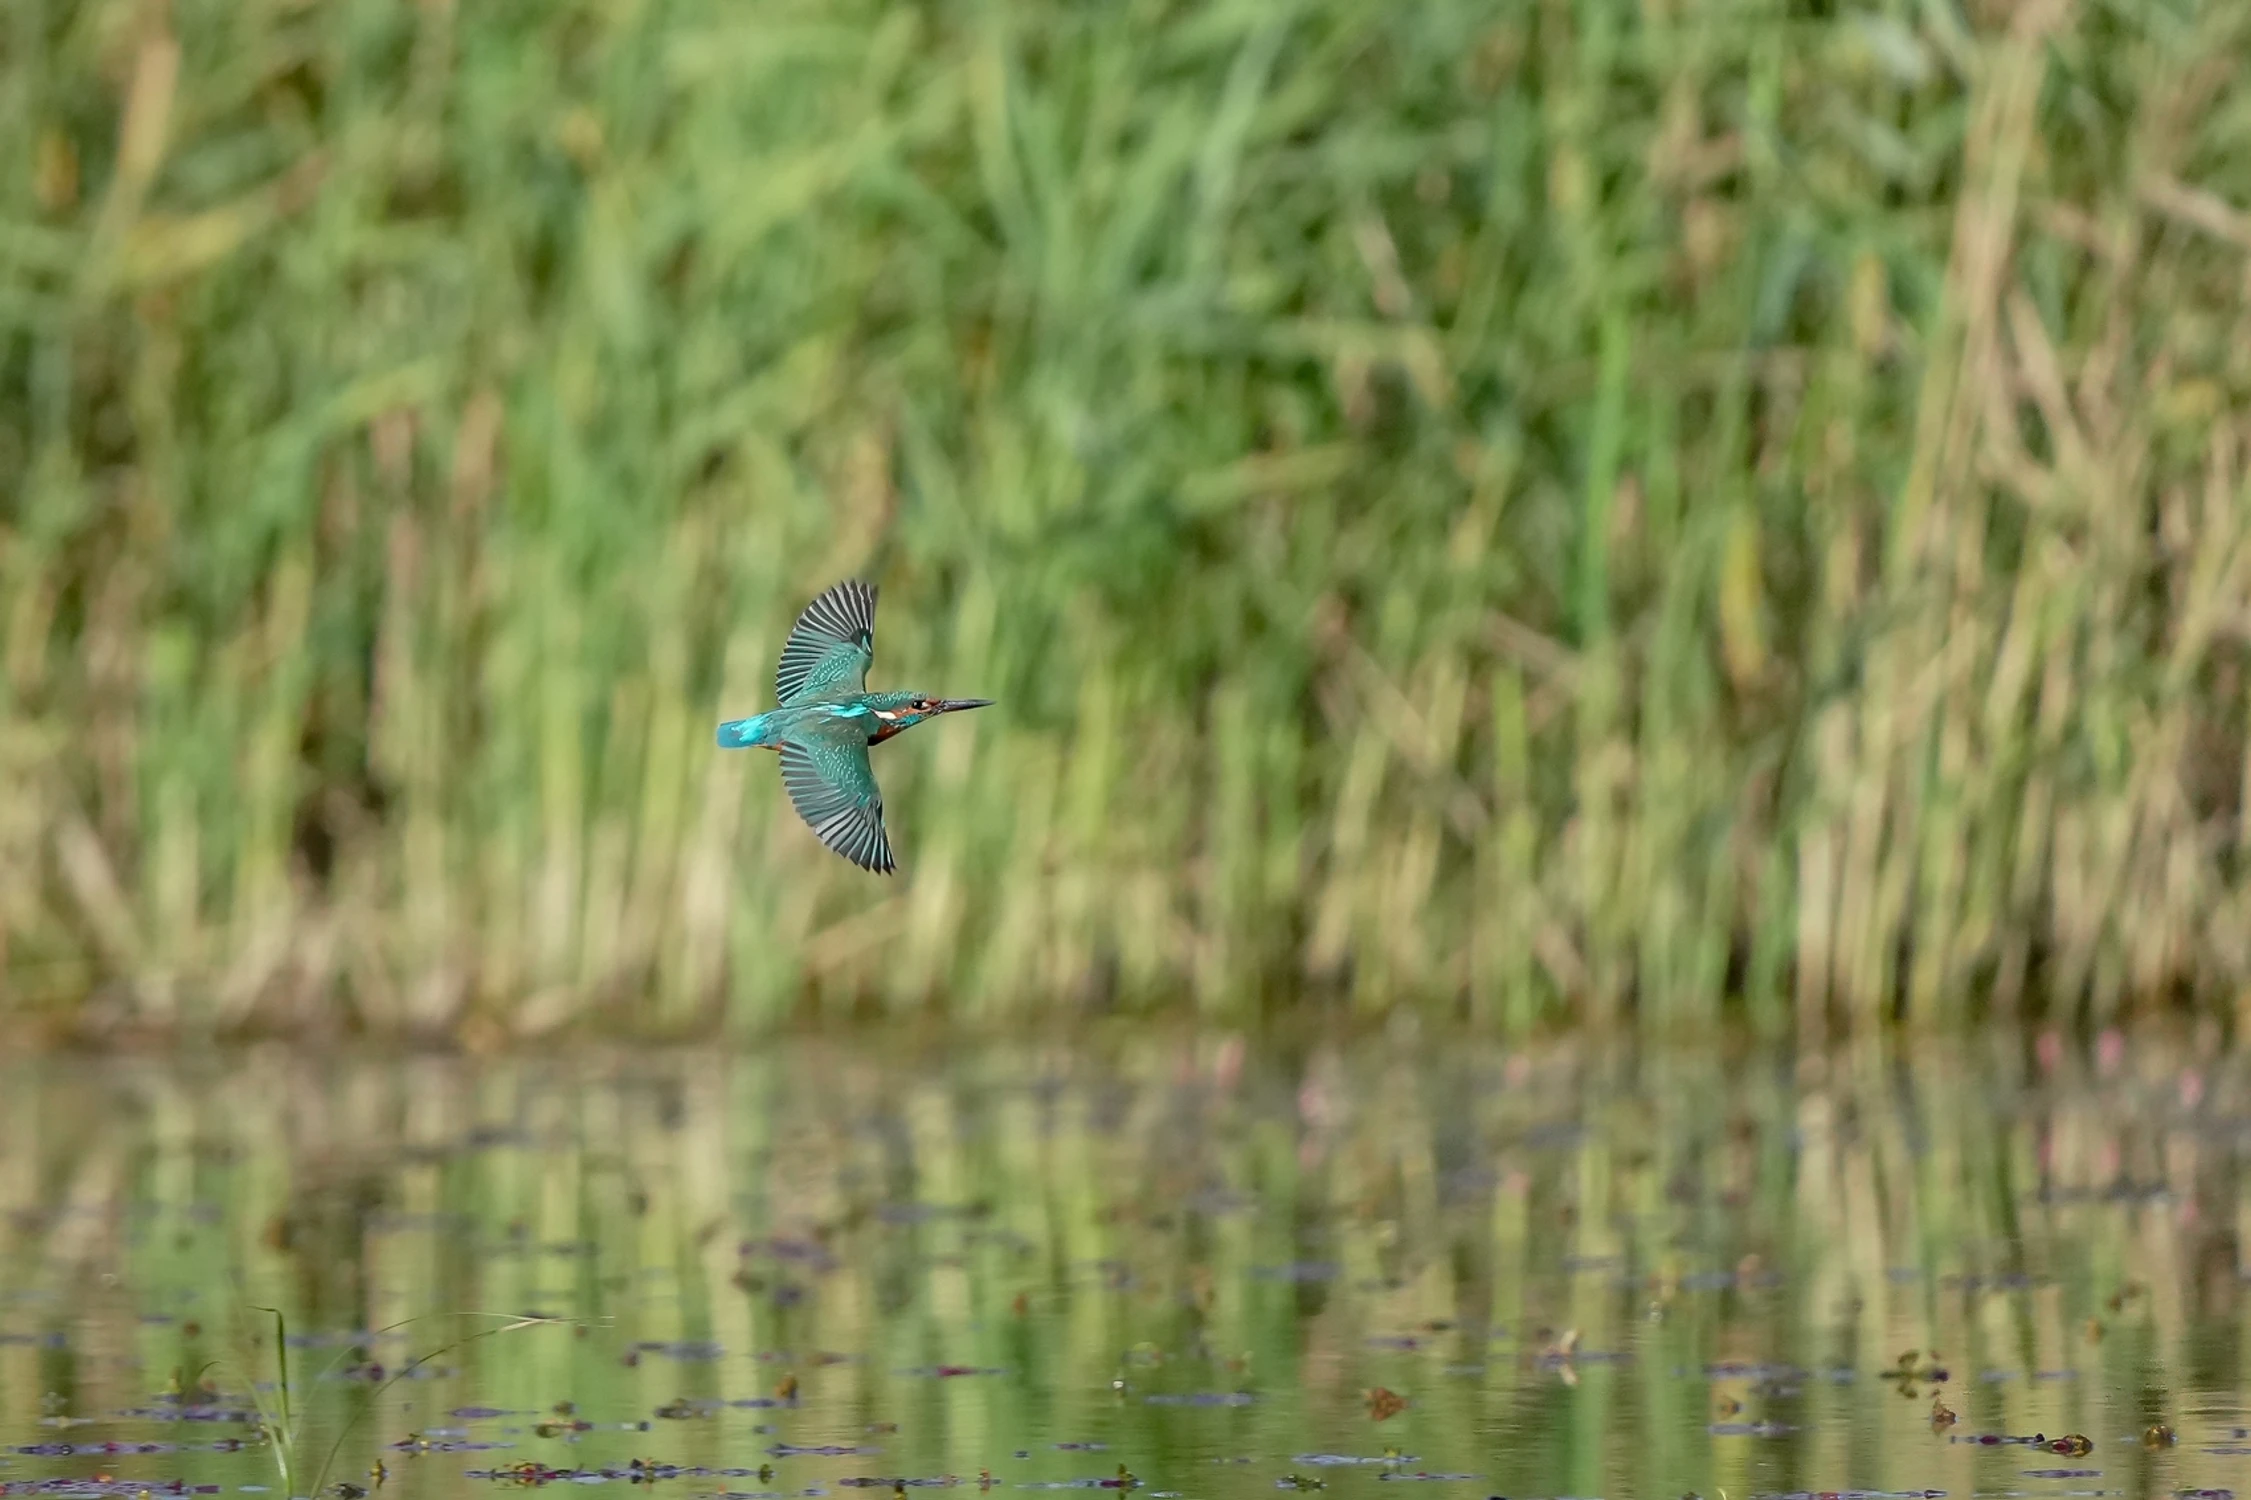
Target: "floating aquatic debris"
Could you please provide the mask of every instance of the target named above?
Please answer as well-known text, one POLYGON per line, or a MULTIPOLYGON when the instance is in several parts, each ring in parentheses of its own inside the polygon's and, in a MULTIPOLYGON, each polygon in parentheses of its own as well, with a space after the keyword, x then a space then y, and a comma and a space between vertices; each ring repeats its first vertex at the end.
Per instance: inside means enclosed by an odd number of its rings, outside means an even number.
POLYGON ((2099 1477, 2102 1471, 2089 1469, 2041 1468, 2021 1470, 2023 1476, 2036 1478, 2053 1479, 2099 1477))
POLYGON ((1052 1444, 1055 1451, 1078 1452, 1091 1452, 1108 1451, 1109 1444, 1095 1441, 1065 1441, 1052 1444))
POLYGON ((942 1364, 933 1366, 910 1368, 899 1371, 901 1375, 944 1379, 977 1376, 995 1376, 1007 1374, 1006 1368, 997 1367, 980 1367, 965 1365, 942 1364))
MULTIPOLYGON (((532 1487, 560 1483, 594 1484, 606 1482, 649 1483, 665 1480, 712 1478, 737 1478, 770 1481, 774 1474, 770 1464, 756 1469, 737 1467, 716 1468, 633 1459, 623 1468, 608 1466, 593 1468, 556 1468, 531 1461, 496 1469, 471 1469, 463 1471, 468 1478, 511 1482, 532 1487)), ((817 1487, 782 1494, 816 1495, 826 1492, 817 1487)))
POLYGON ((1044 1482, 1020 1483, 1016 1488, 1040 1490, 1085 1489, 1133 1490, 1140 1487, 1141 1481, 1121 1463, 1114 1477, 1099 1479, 1080 1479, 1044 1482))
POLYGON ((1465 1473, 1436 1473, 1421 1471, 1411 1473, 1395 1471, 1388 1471, 1377 1475, 1378 1482, 1457 1482, 1481 1479, 1484 1475, 1465 1473))
POLYGON ((862 1445, 797 1445, 778 1441, 764 1450, 771 1456, 779 1458, 794 1457, 816 1457, 869 1456, 879 1454, 882 1450, 878 1447, 862 1445))
POLYGON ((24 1456, 47 1457, 105 1455, 142 1455, 197 1452, 234 1453, 255 1445, 253 1439, 223 1438, 206 1444, 152 1441, 53 1442, 1 1447, 0 1452, 24 1456))
POLYGON ((1418 1462, 1418 1457, 1388 1452, 1384 1455, 1375 1457, 1327 1453, 1306 1453, 1293 1455, 1291 1463, 1315 1467, 1393 1465, 1418 1462))
POLYGON ((1702 1367, 1702 1373, 1709 1379, 1743 1379, 1757 1381, 1801 1381, 1807 1378, 1810 1372, 1802 1367, 1791 1364, 1762 1363, 1735 1361, 1710 1362, 1702 1367))
POLYGON ((578 1419, 559 1421, 555 1420, 541 1421, 533 1426, 534 1435, 544 1438, 551 1438, 573 1435, 592 1430, 594 1424, 578 1419))
POLYGON ((1315 1283, 1333 1281, 1342 1274, 1341 1267, 1333 1262, 1295 1262, 1272 1266, 1252 1266, 1246 1274, 1254 1280, 1294 1283, 1315 1283))
POLYGON ((725 1351, 722 1345, 708 1341, 641 1341, 632 1346, 636 1351, 646 1354, 655 1354, 678 1361, 708 1361, 723 1358, 725 1351))
POLYGON ((1988 1275, 1977 1273, 1942 1274, 1937 1280, 1938 1286, 1968 1292, 1992 1292, 2011 1293, 2032 1291, 2055 1285, 2055 1278, 2018 1273, 2007 1273, 1988 1275))
POLYGON ((377 1361, 363 1361, 345 1365, 327 1373, 324 1378, 380 1384, 393 1379, 428 1380, 448 1378, 457 1373, 454 1368, 425 1362, 411 1363, 394 1370, 377 1361))
POLYGON ((743 1258, 765 1258, 822 1272, 836 1269, 840 1262, 826 1244, 816 1238, 798 1238, 778 1236, 769 1239, 743 1241, 738 1247, 738 1254, 743 1258))
POLYGON ((1198 1407, 1232 1407, 1253 1405, 1257 1398, 1249 1392, 1198 1392, 1194 1393, 1156 1393, 1144 1395, 1143 1400, 1147 1405, 1198 1407))
POLYGON ((1366 1405, 1371 1418, 1380 1423, 1405 1410, 1409 1404, 1406 1398, 1380 1385, 1364 1393, 1366 1405))
POLYGON ((2129 1179, 2099 1186, 2068 1187, 2046 1183, 2031 1192, 2032 1201, 2050 1205, 2094 1202, 2117 1203, 2139 1203, 2162 1202, 2171 1196, 2171 1189, 2161 1181, 2137 1183, 2129 1179))
POLYGON ((1556 1370, 1569 1366, 1586 1365, 1622 1365, 1632 1362, 1634 1355, 1629 1351, 1605 1351, 1573 1349, 1568 1351, 1544 1352, 1533 1356, 1530 1362, 1537 1368, 1556 1370))
POLYGON ((1773 1420, 1759 1420, 1739 1422, 1716 1422, 1708 1424, 1706 1430, 1710 1435, 1721 1436, 1775 1437, 1803 1430, 1797 1425, 1773 1420))
POLYGON ((236 1407, 194 1406, 128 1408, 112 1412, 113 1419, 158 1422, 250 1423, 258 1420, 255 1410, 236 1407))
POLYGON ((179 1478, 167 1481, 123 1480, 79 1477, 57 1478, 0 1482, 0 1496, 33 1495, 92 1496, 197 1495, 222 1493, 221 1485, 206 1483, 190 1484, 179 1478))
POLYGON ((1921 1489, 1896 1491, 1842 1489, 1817 1491, 1754 1492, 1749 1500, 1945 1500, 1948 1491, 1936 1489, 1921 1489))
POLYGON ((841 1488, 940 1488, 953 1487, 970 1482, 953 1475, 929 1477, 894 1477, 858 1476, 843 1478, 835 1481, 841 1488))
POLYGON ((2069 1434, 2052 1439, 2039 1432, 2029 1436, 1987 1433, 1954 1435, 1947 1440, 1952 1443, 1979 1446, 2022 1446, 2036 1448, 2066 1456, 2082 1456, 2092 1450, 2093 1442, 2082 1434, 2069 1434))

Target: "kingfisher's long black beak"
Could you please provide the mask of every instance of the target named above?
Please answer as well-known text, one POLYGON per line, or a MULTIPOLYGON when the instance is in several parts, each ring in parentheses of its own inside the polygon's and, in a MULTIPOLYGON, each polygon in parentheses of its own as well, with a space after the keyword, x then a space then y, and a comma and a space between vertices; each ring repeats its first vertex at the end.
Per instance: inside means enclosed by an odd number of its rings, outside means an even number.
POLYGON ((954 700, 940 700, 936 707, 935 712, 940 714, 991 706, 994 700, 980 699, 964 699, 954 700))

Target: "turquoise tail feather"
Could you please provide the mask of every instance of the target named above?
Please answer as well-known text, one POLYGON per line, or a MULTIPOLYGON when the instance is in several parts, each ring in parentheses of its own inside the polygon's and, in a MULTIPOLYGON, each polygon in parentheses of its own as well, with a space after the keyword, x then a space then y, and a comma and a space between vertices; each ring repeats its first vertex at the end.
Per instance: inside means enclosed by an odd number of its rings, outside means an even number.
POLYGON ((718 726, 716 737, 720 748, 746 748, 762 746, 767 743, 764 733, 767 715, 757 716, 725 722, 718 726))

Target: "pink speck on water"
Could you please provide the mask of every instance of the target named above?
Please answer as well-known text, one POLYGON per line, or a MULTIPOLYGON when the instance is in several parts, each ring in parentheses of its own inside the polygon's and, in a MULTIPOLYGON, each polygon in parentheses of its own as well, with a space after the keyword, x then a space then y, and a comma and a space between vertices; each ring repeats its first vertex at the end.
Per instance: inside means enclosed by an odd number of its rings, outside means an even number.
POLYGON ((2125 1049, 2125 1040, 2122 1033, 2116 1027, 2103 1029, 2098 1038, 2096 1049, 2099 1072, 2106 1076, 2116 1070, 2123 1061, 2125 1049))

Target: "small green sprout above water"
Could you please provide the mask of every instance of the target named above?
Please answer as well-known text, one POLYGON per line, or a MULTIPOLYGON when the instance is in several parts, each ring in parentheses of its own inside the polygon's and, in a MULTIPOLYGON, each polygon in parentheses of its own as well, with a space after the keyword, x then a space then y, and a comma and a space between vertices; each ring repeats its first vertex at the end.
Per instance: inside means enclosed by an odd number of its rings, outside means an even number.
MULTIPOLYGON (((296 1403, 290 1361, 286 1316, 277 1308, 253 1305, 250 1310, 265 1313, 272 1319, 276 1377, 269 1386, 252 1378, 248 1383, 256 1411, 258 1433, 272 1453, 277 1477, 285 1494, 330 1494, 338 1500, 355 1500, 367 1492, 362 1487, 345 1483, 323 1490, 325 1476, 366 1407, 345 1421, 305 1491, 298 1488, 301 1466, 298 1446, 303 1413, 296 1403)), ((558 1320, 538 1317, 510 1316, 501 1325, 456 1339, 408 1360, 374 1387, 376 1397, 424 1364, 462 1346, 492 1336, 558 1320)), ((399 1446, 411 1454, 427 1451, 431 1444, 418 1433, 410 1433, 399 1446)), ((380 1461, 370 1472, 371 1481, 379 1487, 389 1474, 380 1461)), ((330 1370, 343 1358, 360 1358, 360 1350, 345 1350, 330 1362, 330 1370)), ((409 1319, 376 1331, 385 1333, 422 1319, 409 1319)), ((254 1349, 259 1340, 247 1340, 254 1349)))

